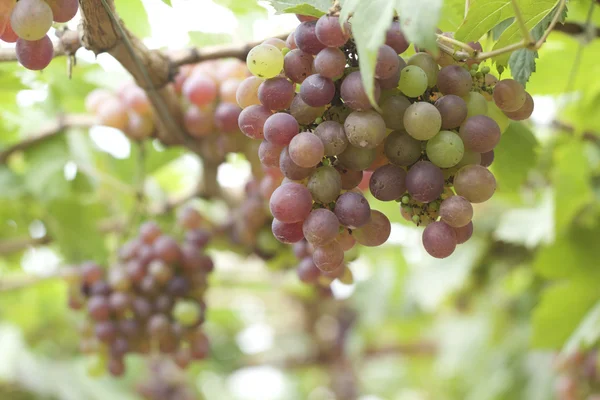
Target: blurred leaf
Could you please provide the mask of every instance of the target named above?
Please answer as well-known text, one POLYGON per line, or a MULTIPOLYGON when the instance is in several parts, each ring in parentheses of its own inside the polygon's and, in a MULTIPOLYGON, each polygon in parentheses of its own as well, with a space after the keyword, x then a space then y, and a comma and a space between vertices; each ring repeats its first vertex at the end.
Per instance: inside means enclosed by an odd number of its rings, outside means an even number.
POLYGON ((600 337, 600 302, 598 302, 588 313, 571 336, 565 345, 562 350, 562 354, 566 355, 570 355, 581 349, 586 349, 595 344, 600 337))
POLYGON ((160 0, 167 5, 172 7, 172 5, 171 0, 160 0))
POLYGON ((151 32, 151 28, 148 20, 148 16, 142 0, 128 0, 119 2, 117 9, 118 15, 122 19, 129 30, 133 32, 136 36, 144 38, 150 36, 151 32))
POLYGON ((557 284, 546 289, 543 293, 540 302, 535 309, 532 317, 533 329, 532 345, 537 348, 543 348, 556 349, 561 347, 573 332, 591 308, 600 298, 597 281, 589 279, 580 279, 557 284))
POLYGON ((456 39, 464 42, 477 41, 486 33, 510 17, 514 16, 514 10, 511 4, 511 0, 477 0, 471 2, 467 15, 463 22, 454 35, 456 39))
POLYGON ((16 175, 13 171, 4 165, 0 165, 0 198, 7 199, 15 199, 21 196, 26 192, 25 189, 23 180, 20 176, 16 175))
POLYGON ((266 15, 266 9, 260 5, 260 3, 255 0, 214 0, 215 3, 227 8, 228 9, 233 12, 236 16, 254 13, 260 13, 266 15))
POLYGON ((411 0, 396 0, 396 10, 400 18, 400 24, 403 32, 408 40, 418 46, 436 52, 437 50, 435 32, 440 18, 440 14, 443 4, 443 0, 421 0, 417 1, 411 0))
POLYGON ((512 122, 502 136, 499 144, 494 150, 495 159, 492 165, 492 169, 497 181, 499 191, 510 192, 518 191, 521 186, 525 181, 530 170, 535 166, 537 157, 536 152, 539 145, 531 130, 521 123, 516 122, 512 122))
POLYGON ((198 31, 189 31, 188 34, 190 38, 190 45, 201 47, 222 44, 231 43, 233 39, 230 34, 220 33, 210 33, 198 31))
POLYGON ((61 135, 44 141, 34 146, 29 148, 24 152, 28 167, 24 178, 26 187, 34 196, 43 201, 52 199, 69 193, 69 183, 64 177, 64 166, 70 159, 69 151, 64 136, 61 135))
POLYGON ((443 32, 450 31, 455 32, 460 24, 463 22, 464 16, 465 2, 462 0, 447 0, 443 2, 443 6, 440 19, 438 26, 443 32))
POLYGON ((268 0, 271 5, 275 8, 278 13, 294 13, 300 15, 319 17, 327 13, 330 8, 334 3, 330 0, 268 0))

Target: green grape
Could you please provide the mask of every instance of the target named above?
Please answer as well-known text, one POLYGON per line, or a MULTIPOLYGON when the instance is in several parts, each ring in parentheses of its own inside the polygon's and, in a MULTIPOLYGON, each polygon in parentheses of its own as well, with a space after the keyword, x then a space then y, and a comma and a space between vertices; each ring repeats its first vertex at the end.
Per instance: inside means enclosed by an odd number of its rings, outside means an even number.
POLYGON ((484 66, 481 68, 481 72, 484 74, 486 74, 490 73, 490 69, 491 70, 489 66, 484 66))
POLYGON ((488 111, 488 103, 484 96, 477 92, 470 92, 467 96, 463 97, 467 105, 467 119, 473 116, 478 115, 486 115, 488 111))
POLYGON ((439 68, 437 63, 432 56, 428 53, 420 52, 415 54, 408 59, 407 64, 419 67, 426 73, 428 80, 428 87, 434 87, 437 83, 437 76, 439 72, 439 68))
POLYGON ((428 76, 422 68, 412 65, 410 65, 402 69, 398 87, 402 93, 409 97, 413 98, 421 96, 426 91, 428 84, 428 76))
POLYGON ((415 102, 406 110, 403 121, 405 129, 409 135, 418 140, 428 140, 436 135, 440 131, 442 123, 442 118, 440 113, 434 105, 426 102, 415 102))
POLYGON ((426 150, 428 158, 432 163, 441 168, 449 168, 454 166, 460 162, 464 154, 464 146, 462 140, 455 132, 449 131, 440 131, 439 133, 428 141, 426 150))
POLYGON ((200 308, 197 303, 193 301, 183 300, 179 300, 176 304, 173 310, 173 316, 175 320, 184 326, 193 326, 200 320, 201 316, 201 312, 200 308))
POLYGON ((284 63, 284 57, 281 51, 275 46, 267 44, 262 44, 255 47, 248 53, 247 60, 247 64, 248 68, 252 74, 260 78, 267 79, 275 77, 282 71, 284 63))
POLYGON ((488 109, 486 115, 492 119, 497 123, 500 128, 500 132, 504 133, 508 127, 510 123, 509 117, 502 112, 494 102, 488 102, 488 109))
POLYGON ((107 362, 107 356, 103 353, 97 353, 91 358, 87 367, 87 372, 88 376, 95 378, 100 377, 106 374, 107 362))

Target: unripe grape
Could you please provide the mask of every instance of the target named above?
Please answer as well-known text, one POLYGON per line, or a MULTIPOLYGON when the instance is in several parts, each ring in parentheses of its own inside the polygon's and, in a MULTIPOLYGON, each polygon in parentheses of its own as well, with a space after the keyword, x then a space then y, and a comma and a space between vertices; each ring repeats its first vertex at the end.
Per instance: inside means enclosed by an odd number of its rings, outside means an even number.
POLYGON ((13 9, 11 16, 11 25, 16 34, 22 39, 28 41, 38 41, 45 37, 53 22, 53 15, 51 7, 44 0, 19 0, 13 9))
POLYGON ((248 53, 247 60, 247 64, 248 68, 252 74, 260 78, 266 79, 275 77, 283 70, 284 58, 281 52, 277 47, 267 44, 262 44, 255 47, 248 53))

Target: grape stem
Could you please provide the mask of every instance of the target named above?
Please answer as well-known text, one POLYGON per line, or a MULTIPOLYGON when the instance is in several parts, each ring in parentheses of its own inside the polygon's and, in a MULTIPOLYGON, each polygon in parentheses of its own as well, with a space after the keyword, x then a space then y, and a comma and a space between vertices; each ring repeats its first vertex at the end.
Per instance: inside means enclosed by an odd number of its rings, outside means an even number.
POLYGON ((461 48, 467 52, 469 56, 473 56, 475 54, 476 50, 474 49, 469 45, 450 37, 445 36, 441 34, 436 34, 438 41, 440 41, 448 43, 461 48))

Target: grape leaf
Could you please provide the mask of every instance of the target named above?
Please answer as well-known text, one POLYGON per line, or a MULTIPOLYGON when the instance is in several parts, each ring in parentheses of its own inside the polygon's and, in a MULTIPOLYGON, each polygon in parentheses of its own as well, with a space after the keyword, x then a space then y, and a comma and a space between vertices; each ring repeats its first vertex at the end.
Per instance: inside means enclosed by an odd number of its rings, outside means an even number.
POLYGON ((534 310, 532 320, 533 328, 532 341, 533 347, 557 349, 561 347, 567 340, 588 312, 598 300, 599 294, 596 281, 589 279, 582 279, 553 285, 543 292, 540 302, 534 310))
POLYGON ((172 7, 172 5, 171 0, 162 0, 162 2, 171 7, 172 7))
POLYGON ((277 13, 295 13, 295 14, 319 17, 327 13, 330 8, 334 3, 330 0, 269 0, 269 3, 276 9, 277 13))
POLYGON ((514 16, 514 10, 511 4, 510 0, 476 0, 471 3, 465 20, 455 33, 455 39, 465 42, 477 41, 486 33, 510 17, 514 16))
POLYGON ((127 1, 119 2, 118 9, 119 16, 124 22, 128 29, 132 31, 137 37, 148 37, 151 33, 151 28, 148 20, 148 16, 144 5, 141 0, 129 0, 127 1))
POLYGON ((518 191, 520 187, 525 181, 530 170, 535 166, 536 160, 536 150, 539 144, 531 131, 524 124, 512 122, 503 134, 499 144, 494 150, 495 160, 492 165, 492 169, 498 181, 498 190, 505 192, 513 192, 518 191))
POLYGON ((238 16, 257 13, 266 14, 266 9, 262 6, 257 1, 253 0, 215 0, 215 3, 220 5, 228 9, 238 16))
POLYGON ((428 49, 433 51, 437 51, 435 34, 438 23, 440 19, 440 14, 443 4, 443 0, 421 0, 417 1, 411 0, 397 0, 395 8, 400 18, 400 23, 403 31, 408 40, 420 47, 428 49))

